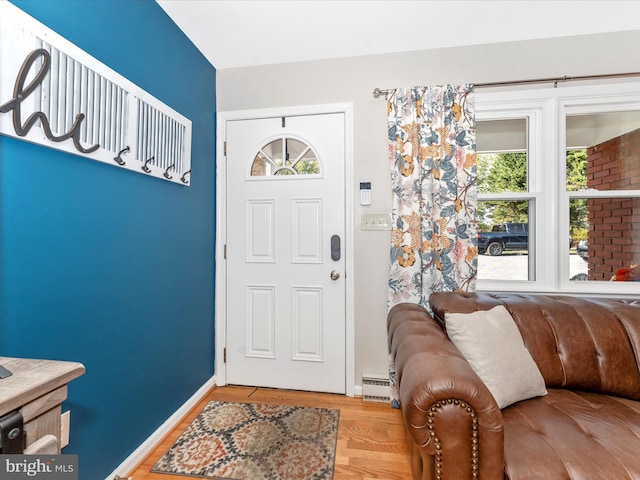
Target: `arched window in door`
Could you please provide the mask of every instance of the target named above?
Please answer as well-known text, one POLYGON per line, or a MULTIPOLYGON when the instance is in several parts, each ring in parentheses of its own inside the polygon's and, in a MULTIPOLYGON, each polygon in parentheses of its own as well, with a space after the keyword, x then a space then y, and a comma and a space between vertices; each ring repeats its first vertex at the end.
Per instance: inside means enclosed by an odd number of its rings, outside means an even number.
POLYGON ((317 175, 321 174, 320 163, 318 157, 312 147, 300 139, 289 136, 284 136, 268 142, 260 148, 253 161, 250 173, 251 177, 278 177, 300 175, 317 175))

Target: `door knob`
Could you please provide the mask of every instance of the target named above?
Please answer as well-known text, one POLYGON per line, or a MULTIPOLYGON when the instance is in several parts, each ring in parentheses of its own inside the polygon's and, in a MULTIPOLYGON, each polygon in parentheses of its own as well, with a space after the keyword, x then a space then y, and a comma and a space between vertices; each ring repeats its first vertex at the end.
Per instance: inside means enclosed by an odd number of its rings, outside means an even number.
POLYGON ((336 279, 337 281, 340 277, 340 273, 336 270, 332 270, 330 274, 330 278, 335 281, 336 279))

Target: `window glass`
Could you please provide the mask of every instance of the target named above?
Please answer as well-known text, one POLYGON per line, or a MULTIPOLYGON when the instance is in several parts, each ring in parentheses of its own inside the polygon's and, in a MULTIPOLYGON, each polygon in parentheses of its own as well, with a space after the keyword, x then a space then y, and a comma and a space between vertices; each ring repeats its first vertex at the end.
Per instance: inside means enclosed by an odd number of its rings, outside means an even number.
POLYGON ((512 280, 525 281, 530 280, 529 237, 529 201, 478 201, 478 211, 484 213, 479 217, 478 232, 478 280, 512 280))
POLYGON ((251 170, 251 176, 264 176, 268 175, 267 171, 268 167, 267 160, 266 162, 265 157, 262 153, 258 153, 255 158, 251 170))
POLYGON ((572 191, 589 189, 602 191, 640 189, 640 111, 571 115, 566 117, 567 170, 566 183, 567 191, 572 191))
POLYGON ((634 195, 636 190, 640 196, 640 111, 627 111, 572 115, 566 116, 566 191, 580 194, 569 193, 569 226, 573 244, 570 250, 570 279, 575 281, 637 280, 629 275, 640 261, 640 223, 640 199, 634 195), (629 196, 620 191, 631 191, 629 196), (608 192, 611 196, 602 196, 608 192))
POLYGON ((526 118, 507 119, 478 121, 476 131, 478 186, 478 249, 479 253, 477 278, 481 280, 522 281, 533 280, 530 253, 529 231, 533 200, 529 196, 528 130, 528 122, 526 118), (503 199, 506 194, 510 199, 503 199))
POLYGON ((256 155, 252 163, 251 172, 251 177, 279 177, 297 175, 314 175, 320 173, 320 165, 317 157, 312 148, 301 140, 289 137, 283 137, 270 142, 263 146, 256 155))
POLYGON ((613 277, 617 280, 631 280, 640 281, 640 267, 637 276, 625 277, 625 271, 634 269, 640 262, 640 231, 637 227, 640 223, 640 198, 601 197, 597 198, 574 198, 570 200, 570 210, 577 213, 571 216, 571 235, 580 232, 570 252, 570 279, 576 281, 610 281, 613 277))
POLYGON ((477 162, 478 174, 478 188, 480 193, 526 192, 528 190, 527 133, 527 119, 518 118, 516 119, 478 121, 476 128, 476 147, 478 154, 477 162))

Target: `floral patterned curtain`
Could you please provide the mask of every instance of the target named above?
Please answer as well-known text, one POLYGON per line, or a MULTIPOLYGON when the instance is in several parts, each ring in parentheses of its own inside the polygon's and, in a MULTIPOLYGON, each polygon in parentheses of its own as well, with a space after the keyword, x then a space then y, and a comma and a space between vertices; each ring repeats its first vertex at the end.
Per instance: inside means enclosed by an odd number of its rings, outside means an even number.
MULTIPOLYGON (((388 100, 388 133, 393 199, 388 308, 403 302, 412 302, 427 307, 430 293, 441 291, 474 291, 477 266, 477 185, 475 143, 475 117, 473 87, 469 85, 447 85, 396 90, 388 100)), ((390 365, 392 389, 392 404, 397 405, 394 367, 390 365)))

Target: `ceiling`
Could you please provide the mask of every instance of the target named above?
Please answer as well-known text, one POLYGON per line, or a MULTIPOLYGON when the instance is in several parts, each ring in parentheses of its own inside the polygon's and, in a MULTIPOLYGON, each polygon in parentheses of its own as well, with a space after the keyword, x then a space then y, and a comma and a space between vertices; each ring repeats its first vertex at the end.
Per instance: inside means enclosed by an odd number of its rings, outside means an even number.
POLYGON ((466 1, 448 0, 273 0, 155 0, 159 4, 216 69, 294 62, 512 41, 640 29, 640 1, 528 0, 495 1, 475 0, 466 1))

